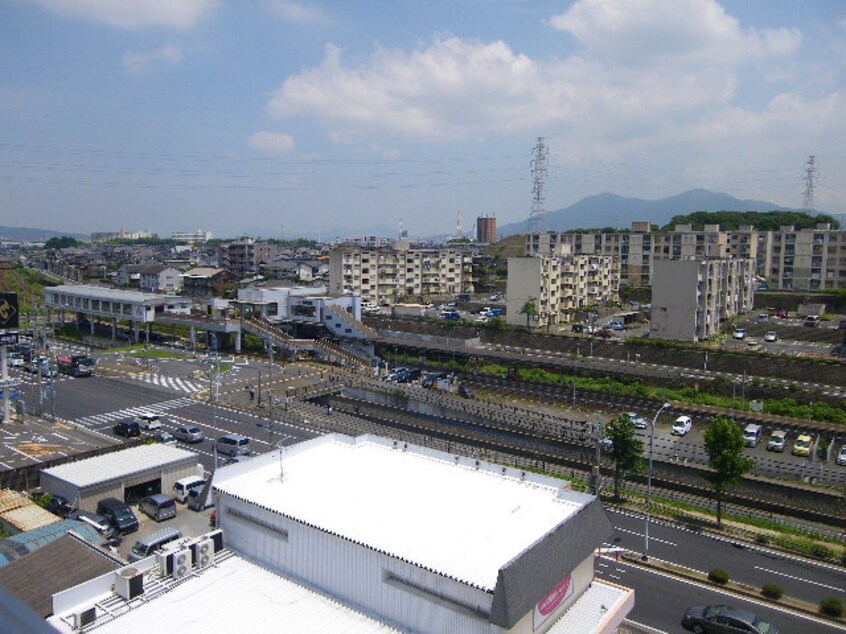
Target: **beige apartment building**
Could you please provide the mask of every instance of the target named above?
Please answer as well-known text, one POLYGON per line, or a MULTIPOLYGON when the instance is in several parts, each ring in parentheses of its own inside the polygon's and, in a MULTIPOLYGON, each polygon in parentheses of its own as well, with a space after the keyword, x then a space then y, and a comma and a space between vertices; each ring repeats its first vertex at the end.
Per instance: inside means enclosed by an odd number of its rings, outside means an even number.
POLYGON ((417 298, 422 300, 473 292, 473 252, 449 248, 410 248, 408 241, 400 241, 390 248, 365 248, 354 246, 341 246, 330 252, 329 267, 329 289, 331 293, 360 295, 364 301, 387 306, 417 298))
POLYGON ((747 259, 755 262, 757 276, 774 290, 825 290, 846 288, 846 231, 834 230, 826 223, 820 223, 814 228, 796 230, 793 226, 782 227, 777 231, 757 231, 751 226, 743 226, 733 231, 720 230, 719 225, 707 225, 701 230, 693 230, 691 225, 678 225, 669 231, 652 231, 648 222, 633 222, 629 232, 600 233, 558 233, 554 232, 526 234, 526 255, 600 254, 616 257, 619 263, 621 283, 637 286, 652 285, 654 262, 674 259, 731 258, 747 259))
POLYGON ((652 291, 651 338, 687 341, 701 341, 719 334, 721 323, 737 315, 751 310, 753 306, 755 283, 755 261, 747 259, 732 258, 728 259, 701 259, 659 260, 654 263, 652 291))
POLYGON ((526 325, 526 315, 519 312, 528 301, 534 301, 537 315, 529 324, 534 327, 551 327, 571 321, 576 311, 603 304, 617 301, 620 283, 618 263, 614 258, 602 255, 538 255, 533 257, 513 257, 508 259, 507 296, 506 322, 515 325, 526 325))

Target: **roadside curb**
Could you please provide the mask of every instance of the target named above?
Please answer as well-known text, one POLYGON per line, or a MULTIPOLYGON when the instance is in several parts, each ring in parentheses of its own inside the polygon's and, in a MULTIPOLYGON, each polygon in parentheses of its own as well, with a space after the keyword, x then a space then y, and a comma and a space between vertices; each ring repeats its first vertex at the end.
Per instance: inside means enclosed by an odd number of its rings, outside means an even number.
POLYGON ((655 558, 644 561, 639 553, 628 551, 621 553, 621 558, 630 564, 650 569, 715 588, 779 607, 786 608, 816 618, 840 625, 846 625, 846 619, 833 617, 821 613, 816 604, 784 596, 776 601, 762 594, 760 588, 734 581, 729 581, 724 584, 718 584, 709 580, 707 572, 700 571, 655 558))

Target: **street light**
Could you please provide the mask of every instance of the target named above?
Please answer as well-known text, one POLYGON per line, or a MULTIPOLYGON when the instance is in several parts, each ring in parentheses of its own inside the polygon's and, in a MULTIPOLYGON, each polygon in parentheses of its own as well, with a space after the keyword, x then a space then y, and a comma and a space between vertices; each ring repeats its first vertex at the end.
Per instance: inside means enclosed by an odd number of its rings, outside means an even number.
POLYGON ((661 412, 665 409, 671 406, 670 403, 664 403, 658 410, 652 420, 650 427, 648 463, 647 488, 646 509, 645 526, 645 540, 644 551, 642 559, 648 561, 649 537, 649 530, 651 507, 652 472, 653 464, 654 431, 657 420, 661 412))

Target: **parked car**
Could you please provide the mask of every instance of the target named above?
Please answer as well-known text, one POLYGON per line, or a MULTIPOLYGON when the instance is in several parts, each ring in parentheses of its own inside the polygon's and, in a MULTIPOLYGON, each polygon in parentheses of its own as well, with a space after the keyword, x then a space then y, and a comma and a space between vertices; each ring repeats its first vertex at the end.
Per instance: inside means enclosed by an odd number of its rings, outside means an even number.
POLYGON ((44 508, 50 512, 61 517, 67 517, 75 510, 67 499, 59 495, 52 495, 50 500, 44 508))
POLYGON ((97 514, 105 517, 115 530, 121 534, 131 533, 137 530, 139 526, 139 522, 129 506, 116 498, 110 497, 99 501, 97 507, 97 514))
POLYGON ((838 465, 846 465, 846 443, 840 449, 834 462, 838 465))
POLYGON ((83 510, 75 510, 68 514, 68 519, 79 521, 92 527, 107 540, 112 540, 115 536, 115 530, 105 517, 100 515, 83 510))
POLYGON ((175 438, 187 443, 198 443, 203 441, 204 437, 203 431, 199 427, 193 426, 182 426, 175 430, 174 434, 175 438))
POLYGON ((187 503, 192 489, 205 486, 206 480, 199 476, 190 476, 176 481, 173 486, 173 497, 178 501, 182 503, 187 503))
POLYGON ((770 320, 770 315, 767 313, 760 313, 758 316, 758 322, 763 323, 769 322, 770 320))
POLYGON ((820 317, 817 315, 809 315, 805 317, 803 325, 809 327, 815 327, 819 326, 820 322, 820 317))
POLYGON ((168 495, 162 494, 156 494, 143 499, 138 508, 149 517, 157 522, 163 521, 177 516, 177 510, 174 498, 168 495))
POLYGON ((783 452, 787 445, 788 432, 784 430, 774 430, 771 434, 766 447, 768 451, 783 452))
POLYGON ((113 430, 116 435, 122 436, 127 438, 140 436, 141 432, 138 423, 132 420, 126 420, 124 421, 120 421, 114 425, 113 430))
POLYGON ((10 352, 7 357, 7 362, 10 367, 23 367, 24 363, 23 355, 17 352, 10 352))
POLYGON ((692 417, 685 415, 680 415, 674 422, 672 428, 672 434, 675 435, 684 436, 692 430, 692 417))
POLYGON ((435 383, 440 380, 448 377, 448 373, 444 372, 431 372, 427 373, 422 382, 422 387, 426 388, 430 388, 434 387, 435 383))
POLYGON ((603 328, 596 332, 596 336, 606 339, 610 338, 613 336, 611 331, 606 328, 603 328))
POLYGON ((696 634, 726 634, 742 632, 750 634, 779 634, 777 627, 751 612, 747 610, 724 605, 715 606, 692 606, 687 609, 682 621, 682 625, 696 634))
POLYGON ((387 381, 396 381, 397 377, 409 369, 405 367, 397 367, 390 370, 385 377, 387 381))
POLYGON ((134 421, 138 423, 141 429, 150 430, 158 429, 162 426, 160 416, 156 414, 148 412, 143 412, 138 414, 134 417, 134 421))
POLYGON ((735 339, 742 340, 746 338, 747 334, 747 330, 744 328, 736 328, 733 332, 732 337, 735 339))
POLYGON ((576 323, 571 326, 571 328, 572 332, 577 333, 581 333, 585 332, 585 325, 580 323, 576 323))
POLYGON ((764 336, 764 338, 763 338, 765 342, 775 342, 778 340, 778 336, 776 332, 774 331, 768 331, 764 336))
POLYGON ((633 423, 634 427, 640 429, 644 429, 648 427, 648 423, 646 419, 638 413, 634 412, 626 412, 623 416, 633 423))
POLYGON ((813 440, 811 436, 807 434, 801 434, 795 440, 792 452, 793 455, 806 457, 810 455, 811 447, 813 443, 813 440))
POLYGON ((784 308, 781 308, 776 311, 777 318, 786 318, 790 315, 788 310, 784 308))
POLYGON ((749 339, 747 342, 747 350, 752 351, 756 351, 761 350, 761 346, 757 339, 749 339))
POLYGON ((763 431, 763 425, 751 423, 744 428, 743 433, 744 442, 745 446, 755 448, 760 441, 763 431))
POLYGON ((608 329, 617 331, 621 331, 625 330, 625 327, 623 323, 618 321, 611 321, 607 326, 608 329))
POLYGON ((168 445, 176 445, 177 441, 176 437, 171 433, 167 431, 161 431, 155 435, 154 439, 158 442, 168 445))
POLYGON ((453 310, 449 310, 441 312, 440 318, 446 320, 451 321, 460 320, 460 316, 459 313, 453 310))
POLYGON ((406 370, 398 374, 395 380, 398 383, 408 383, 420 378, 422 372, 418 369, 406 369, 406 370))

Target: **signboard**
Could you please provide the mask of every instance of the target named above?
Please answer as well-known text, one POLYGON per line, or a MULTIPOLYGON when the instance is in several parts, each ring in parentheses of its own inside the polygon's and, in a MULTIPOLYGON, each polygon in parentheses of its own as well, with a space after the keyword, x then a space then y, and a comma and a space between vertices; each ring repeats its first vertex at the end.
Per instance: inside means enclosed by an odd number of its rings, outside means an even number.
MULTIPOLYGON (((11 388, 8 390, 10 399, 16 399, 20 397, 21 393, 19 389, 15 388, 11 388)), ((6 390, 0 389, 0 399, 4 399, 6 394, 6 390)))
POLYGON ((0 293, 0 331, 18 329, 19 325, 18 296, 17 293, 0 293))
POLYGON ((533 618, 533 629, 536 630, 549 618, 562 603, 572 596, 574 589, 572 574, 569 575, 553 588, 549 594, 538 602, 534 609, 533 618))
POLYGON ((0 345, 17 345, 19 342, 19 335, 16 331, 15 333, 0 333, 0 345))

